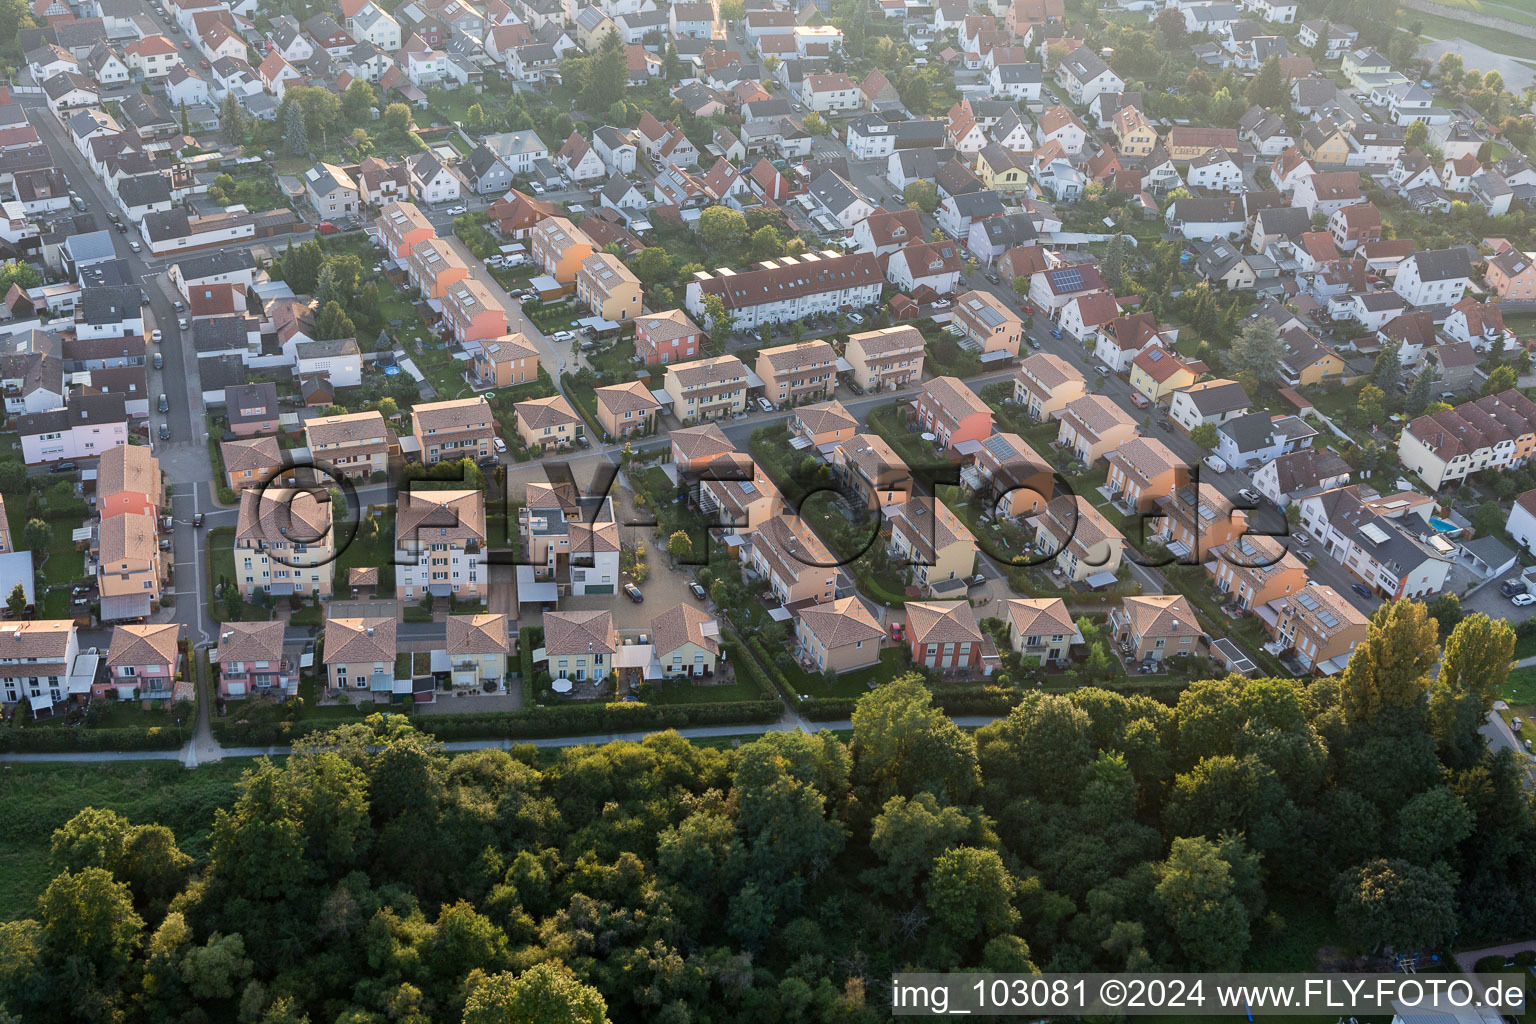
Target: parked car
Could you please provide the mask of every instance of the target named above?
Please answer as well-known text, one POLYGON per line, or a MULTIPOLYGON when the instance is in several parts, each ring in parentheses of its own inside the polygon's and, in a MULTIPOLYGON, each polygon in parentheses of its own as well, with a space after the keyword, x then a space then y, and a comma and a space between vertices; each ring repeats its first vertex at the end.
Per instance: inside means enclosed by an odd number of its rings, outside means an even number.
POLYGON ((1095 371, 1103 376, 1109 376, 1113 373, 1107 365, 1100 363, 1095 366, 1095 371))
POLYGON ((1214 472, 1219 473, 1224 473, 1228 471, 1229 467, 1224 460, 1214 454, 1210 454, 1203 459, 1203 463, 1214 472))
POLYGON ((539 183, 536 182, 531 184, 531 189, 535 195, 541 195, 545 194, 545 188, 539 183))
POLYGON ((153 356, 152 363, 154 369, 159 370, 163 368, 163 355, 159 352, 155 352, 153 356))
POLYGON ((173 302, 173 307, 178 311, 185 310, 185 304, 181 298, 176 298, 173 302))
POLYGON ((889 625, 889 634, 892 641, 900 642, 904 636, 904 623, 892 621, 889 625))
POLYGON ((1038 339, 1031 335, 1026 337, 1027 344, 1032 348, 1039 350, 1041 347, 1041 343, 1038 339))
POLYGON ((1240 488, 1237 493, 1239 497, 1246 501, 1255 505, 1259 504, 1261 500, 1261 496, 1255 491, 1249 488, 1240 488))
POLYGON ((1536 604, 1536 595, 1528 594, 1515 595, 1511 600, 1514 606, 1522 607, 1536 604))
POLYGON ((50 472, 57 473, 73 472, 78 468, 75 462, 66 460, 52 465, 50 472))
POLYGON ((179 318, 178 320, 179 330, 186 331, 189 327, 189 321, 185 318, 179 318))
POLYGON ((1500 586, 1501 595, 1511 597, 1528 593, 1529 589, 1527 582, 1523 578, 1515 577, 1503 581, 1500 586))
POLYGON ((1135 407, 1144 409, 1149 407, 1151 403, 1142 392, 1132 391, 1130 398, 1131 402, 1135 407))
POLYGON ((509 449, 506 443, 500 436, 493 436, 492 441, 492 445, 496 452, 503 455, 509 449))
POLYGON ((1053 338, 1060 339, 1064 336, 1063 330, 1059 327, 1053 327, 1050 332, 1053 338))
POLYGON ((576 442, 582 449, 590 448, 592 443, 590 437, 584 433, 576 435, 576 442))
POLYGON ((157 328, 152 330, 151 335, 151 341, 157 343, 161 342, 163 338, 163 332, 157 328))
POLYGON ((695 598, 702 601, 707 599, 707 592, 703 586, 698 581, 694 581, 689 584, 690 591, 695 598))
POLYGON ((1369 586, 1358 582, 1351 585, 1351 589, 1356 593, 1365 598, 1370 598, 1375 596, 1369 586))
POLYGON ((773 411, 773 405, 765 398, 760 396, 756 398, 756 403, 763 412, 769 412, 773 411))
POLYGON ((848 384, 849 389, 856 395, 864 395, 864 388, 855 381, 850 381, 848 384))
POLYGON ((630 600, 636 603, 642 603, 644 599, 642 593, 638 587, 632 583, 625 583, 623 586, 624 593, 628 596, 630 600))
POLYGON ((159 426, 159 439, 163 441, 169 440, 171 436, 171 431, 169 425, 163 422, 159 426))
POLYGON ((78 210, 83 212, 87 209, 87 205, 83 199, 76 193, 72 191, 70 197, 71 202, 78 210))
POLYGON ((446 211, 449 215, 456 216, 464 214, 467 212, 467 208, 463 205, 456 205, 448 208, 446 211))
POLYGON ((861 325, 865 323, 865 317, 860 313, 856 312, 847 313, 847 321, 855 325, 861 325))
POLYGON ((989 577, 982 573, 977 573, 965 579, 968 587, 973 587, 982 585, 986 583, 989 577))
POLYGON ((317 226, 318 234, 327 235, 338 233, 339 230, 334 223, 327 221, 322 221, 317 226))
POLYGON ((564 342, 569 342, 574 340, 575 334, 568 330, 562 330, 557 332, 552 336, 553 340, 564 342))
POLYGON ((951 304, 950 300, 942 297, 935 300, 930 304, 936 308, 948 308, 951 304))
POLYGON ((132 252, 137 253, 142 252, 142 247, 138 241, 130 240, 128 244, 132 252))
POLYGON ((169 410, 169 404, 167 395, 164 393, 159 394, 158 409, 161 414, 166 414, 169 410))

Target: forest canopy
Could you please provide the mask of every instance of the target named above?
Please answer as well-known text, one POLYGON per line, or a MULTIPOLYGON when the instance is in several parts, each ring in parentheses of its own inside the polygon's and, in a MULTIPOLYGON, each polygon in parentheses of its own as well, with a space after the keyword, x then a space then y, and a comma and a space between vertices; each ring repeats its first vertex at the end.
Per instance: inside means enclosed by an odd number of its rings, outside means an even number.
POLYGON ((449 755, 401 716, 381 715, 308 738, 280 763, 261 758, 245 774, 232 805, 217 810, 204 857, 186 855, 168 827, 85 808, 53 836, 50 881, 30 918, 0 925, 0 997, 12 1020, 367 1024, 400 1021, 874 1021, 886 1018, 884 979, 900 968, 1030 971, 1275 968, 1257 957, 1308 914, 1333 941, 1359 953, 1432 950, 1489 939, 1536 910, 1536 839, 1529 798, 1510 754, 1490 755, 1476 730, 1509 663, 1514 640, 1507 624, 1470 614, 1449 634, 1442 661, 1434 621, 1417 602, 1383 605, 1343 675, 1328 680, 1218 678, 1193 684, 1168 702, 1096 689, 1030 693, 1007 717, 968 733, 942 714, 916 675, 887 682, 858 703, 851 735, 772 733, 728 751, 697 746, 674 734, 542 754, 530 747, 449 755))

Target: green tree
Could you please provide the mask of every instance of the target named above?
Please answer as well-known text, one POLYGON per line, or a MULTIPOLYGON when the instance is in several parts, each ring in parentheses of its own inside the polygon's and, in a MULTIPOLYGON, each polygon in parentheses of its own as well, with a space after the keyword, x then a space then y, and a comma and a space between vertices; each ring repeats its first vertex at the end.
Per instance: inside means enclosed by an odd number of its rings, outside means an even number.
POLYGON ((1360 425, 1375 425, 1385 420, 1384 400, 1385 396, 1381 388, 1373 384, 1367 383, 1360 389, 1355 414, 1360 425))
POLYGON ((1010 928, 1018 919, 1018 913, 1011 904, 1019 886, 996 851, 969 847, 946 850, 934 860, 927 888, 927 905, 940 925, 961 940, 969 940, 984 934, 994 934, 1010 928))
POLYGON ((1479 536, 1497 535, 1506 522, 1506 517, 1500 505, 1495 501, 1490 500, 1481 503, 1469 518, 1469 521, 1479 536))
POLYGON ((935 184, 924 179, 918 179, 909 183, 903 190, 903 200, 909 208, 915 208, 925 215, 932 215, 940 202, 935 184))
POLYGON ((818 112, 810 111, 802 119, 802 126, 806 132, 813 136, 824 135, 828 130, 828 124, 818 112))
POLYGON ((946 802, 964 803, 970 799, 980 782, 975 741, 932 704, 932 696, 916 674, 906 674, 884 685, 859 702, 853 713, 853 736, 850 744, 854 759, 854 777, 877 807, 894 795, 912 796, 926 790, 946 802))
POLYGON ((629 262, 630 268, 647 288, 673 280, 677 273, 673 256, 660 247, 644 247, 629 262))
POLYGON ((1249 104, 1263 107, 1267 109, 1283 108, 1289 102, 1288 89, 1289 84, 1283 71, 1278 57, 1272 56, 1266 60, 1248 86, 1247 97, 1249 104))
POLYGON ((1232 343, 1227 360, 1234 372, 1247 375, 1260 384, 1269 385, 1279 380, 1281 360, 1284 356, 1284 346, 1279 337, 1274 321, 1266 317, 1259 317, 1244 325, 1232 343))
POLYGON ((1200 447, 1208 451, 1214 450, 1219 441, 1217 429, 1213 424, 1202 422, 1190 431, 1190 440, 1200 447))
POLYGON ((6 600, 6 607, 13 619, 20 619, 25 612, 28 602, 23 584, 19 582, 13 586, 6 600))
POLYGON ((723 344, 730 334, 734 325, 734 317, 726 308, 723 301, 718 295, 706 294, 702 302, 709 331, 718 344, 723 344))
POLYGON ((705 209, 699 217, 698 229, 701 240, 714 253, 723 255, 738 254, 745 250, 748 239, 748 227, 745 216, 739 211, 726 206, 712 206, 705 209))
POLYGON ((677 530, 668 537, 668 552, 675 559, 681 559, 690 555, 693 547, 691 539, 685 530, 677 530))
POLYGON ((317 341, 357 337, 354 322, 347 316, 338 302, 329 300, 321 309, 315 321, 315 337, 317 341))
POLYGON ((783 235, 772 225, 764 225, 752 234, 750 250, 752 259, 758 261, 776 258, 783 255, 785 243, 783 235))
POLYGON ((377 101, 377 95, 373 87, 368 81, 361 79, 354 79, 348 86, 342 97, 342 112, 347 121, 354 126, 363 126, 371 121, 370 111, 377 101))
POLYGON ((1514 629, 1504 619, 1493 619, 1482 613, 1474 613, 1465 617, 1455 625, 1447 639, 1437 680, 1455 688, 1461 688, 1474 695, 1482 710, 1491 709, 1495 696, 1508 677, 1514 654, 1516 638, 1514 629))
POLYGON ((1231 866, 1221 857, 1217 847, 1206 838, 1174 838, 1168 855, 1160 867, 1154 892, 1156 904, 1178 942, 1180 951, 1192 969, 1208 971, 1237 971, 1250 940, 1248 914, 1237 894, 1231 866))
POLYGON ((250 119, 235 93, 229 92, 220 105, 220 128, 230 139, 238 144, 245 142, 248 137, 250 128, 250 119))
POLYGON ((1434 397, 1435 376, 1433 370, 1426 365, 1414 379, 1404 403, 1405 411, 1411 416, 1417 416, 1422 414, 1434 397))
POLYGON ((288 106, 284 119, 284 143, 290 155, 303 156, 309 154, 309 140, 302 107, 297 103, 293 103, 288 106))
POLYGON ((1127 243, 1125 235, 1116 231, 1107 244, 1101 265, 1101 271, 1105 280, 1113 291, 1118 291, 1124 282, 1127 256, 1127 243))
POLYGON ((29 550, 36 554, 42 554, 47 552, 52 538, 52 533, 47 523, 39 518, 31 518, 26 523, 23 529, 23 538, 29 550))
POLYGON ((1424 791, 1416 795, 1401 807, 1398 816, 1398 848, 1402 857, 1416 864, 1428 866, 1442 857, 1471 834, 1473 824, 1470 812, 1459 796, 1448 786, 1441 785, 1424 791))
POLYGON ((586 82, 582 91, 582 102, 585 109, 603 111, 623 98, 628 76, 627 63, 624 46, 615 30, 605 34, 596 54, 588 61, 586 82))
POLYGON ((1397 859, 1375 859, 1341 873, 1338 883, 1337 919, 1356 946, 1373 951, 1385 946, 1398 950, 1438 949, 1449 941, 1457 926, 1456 903, 1452 884, 1440 873, 1397 859))
POLYGON ((883 806, 873 822, 870 837, 870 848, 885 866, 878 874, 878 882, 889 893, 900 897, 913 892, 943 852, 964 842, 970 845, 980 845, 976 840, 986 839, 983 825, 959 807, 942 805, 932 792, 924 791, 909 799, 894 795, 883 806))
POLYGON ((25 290, 39 287, 42 282, 41 273, 33 264, 12 259, 0 264, 0 297, 7 293, 12 285, 16 285, 25 290))
POLYGON ((1415 121, 1407 127, 1405 135, 1405 143, 1409 148, 1424 151, 1428 143, 1428 128, 1423 122, 1415 121))
POLYGON ((143 936, 145 922, 134 909, 129 888, 102 868, 87 868, 78 872, 65 872, 53 878, 38 901, 38 916, 41 927, 39 953, 46 970, 64 971, 78 989, 60 994, 78 1008, 104 1006, 117 1002, 124 995, 115 985, 127 972, 143 936))
POLYGON ((1346 720, 1353 726, 1369 723, 1385 710, 1415 707, 1427 691, 1429 670, 1438 658, 1437 631, 1422 603, 1402 600, 1380 604, 1371 617, 1365 638, 1352 653, 1342 675, 1340 688, 1346 720))
POLYGON ((398 102, 387 105, 382 116, 382 120, 386 128, 392 132, 401 133, 408 131, 414 118, 411 109, 407 104, 398 102))
POLYGON ((1515 388, 1517 384, 1517 375, 1514 367, 1508 364, 1501 364, 1491 371, 1482 386, 1481 391, 1483 395, 1496 395, 1515 388))
POLYGON ((283 279, 297 294, 310 294, 315 290, 324 258, 324 253, 316 239, 312 238, 297 246, 290 245, 283 257, 281 270, 283 279))
POLYGON ((1401 359, 1401 342, 1397 339, 1387 339, 1382 345, 1373 365, 1372 380, 1375 386, 1387 397, 1396 395, 1403 379, 1403 369, 1401 359))

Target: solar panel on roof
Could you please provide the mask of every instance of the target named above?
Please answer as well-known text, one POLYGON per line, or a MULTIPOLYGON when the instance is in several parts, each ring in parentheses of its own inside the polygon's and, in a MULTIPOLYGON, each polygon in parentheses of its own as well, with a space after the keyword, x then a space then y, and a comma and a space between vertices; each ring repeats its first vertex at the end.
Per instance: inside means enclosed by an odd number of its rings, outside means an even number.
POLYGON ((1082 287, 1083 281, 1081 272, 1077 267, 1060 269, 1054 276, 1054 281, 1058 288, 1065 290, 1075 290, 1082 287))

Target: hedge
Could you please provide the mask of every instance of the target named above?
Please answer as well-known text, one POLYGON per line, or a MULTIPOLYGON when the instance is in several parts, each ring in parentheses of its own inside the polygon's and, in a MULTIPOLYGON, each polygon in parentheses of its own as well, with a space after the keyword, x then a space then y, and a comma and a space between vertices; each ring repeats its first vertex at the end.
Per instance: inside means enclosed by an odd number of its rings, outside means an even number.
MULTIPOLYGON (((929 687, 933 697, 933 703, 951 717, 966 715, 1007 715, 1018 702, 1019 693, 994 686, 938 683, 929 687)), ((850 718, 859 698, 813 698, 799 703, 798 711, 811 721, 830 721, 850 718)))
POLYGON ((183 742, 182 733, 174 727, 154 726, 145 728, 124 727, 112 728, 61 727, 57 728, 15 728, 0 730, 0 752, 13 753, 43 752, 142 751, 179 749, 183 742))
MULTIPOLYGON (((776 700, 695 704, 651 705, 625 702, 526 708, 515 712, 447 714, 412 717, 414 727, 443 741, 472 739, 541 738, 658 730, 696 726, 763 723, 777 720, 783 709, 776 700)), ((214 727, 221 742, 232 746, 278 746, 290 744, 298 737, 325 729, 330 722, 222 723, 214 727)))

